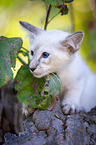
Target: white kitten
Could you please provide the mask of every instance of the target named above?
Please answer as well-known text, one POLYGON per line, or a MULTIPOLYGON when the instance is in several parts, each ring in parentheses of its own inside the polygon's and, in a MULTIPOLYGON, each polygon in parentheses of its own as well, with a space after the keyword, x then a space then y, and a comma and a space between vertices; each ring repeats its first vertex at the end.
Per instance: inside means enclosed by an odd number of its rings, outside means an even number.
POLYGON ((49 73, 53 73, 53 72, 57 73, 60 78, 63 85, 62 92, 61 90, 60 96, 62 101, 61 102, 62 107, 63 111, 65 114, 74 113, 79 111, 83 109, 88 112, 89 111, 94 107, 96 106, 96 75, 91 72, 91 71, 79 55, 78 52, 81 43, 83 39, 83 32, 79 31, 75 33, 71 34, 62 31, 56 30, 45 31, 31 25, 25 22, 20 22, 20 23, 25 29, 29 31, 30 37, 32 44, 29 55, 30 62, 29 66, 34 76, 39 78, 44 76, 48 74, 49 73))

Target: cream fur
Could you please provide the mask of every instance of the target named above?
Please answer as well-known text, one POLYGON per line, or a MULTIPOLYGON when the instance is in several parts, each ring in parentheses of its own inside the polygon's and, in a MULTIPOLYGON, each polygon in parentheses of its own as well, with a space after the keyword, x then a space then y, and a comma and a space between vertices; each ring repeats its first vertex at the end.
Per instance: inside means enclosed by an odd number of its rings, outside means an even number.
MULTIPOLYGON (((53 73, 53 72, 57 73, 61 80, 63 85, 63 87, 60 94, 61 100, 61 104, 63 111, 65 114, 74 113, 79 111, 83 109, 87 112, 91 110, 92 108, 96 106, 96 75, 92 73, 88 66, 85 63, 79 55, 77 51, 78 50, 83 38, 83 32, 78 32, 73 34, 69 34, 69 33, 57 30, 45 31, 41 30, 41 34, 39 28, 39 34, 32 31, 30 31, 30 39, 32 39, 32 46, 31 46, 29 55, 30 61, 29 67, 31 68, 35 68, 35 70, 30 72, 32 72, 34 76, 39 78, 44 76, 48 74, 49 73, 53 73), (49 53, 49 54, 48 58, 43 58, 42 54, 45 52, 49 53), (30 51, 34 51, 34 55, 32 56, 30 51)), ((37 31, 38 33, 38 29, 37 27, 37 31)))

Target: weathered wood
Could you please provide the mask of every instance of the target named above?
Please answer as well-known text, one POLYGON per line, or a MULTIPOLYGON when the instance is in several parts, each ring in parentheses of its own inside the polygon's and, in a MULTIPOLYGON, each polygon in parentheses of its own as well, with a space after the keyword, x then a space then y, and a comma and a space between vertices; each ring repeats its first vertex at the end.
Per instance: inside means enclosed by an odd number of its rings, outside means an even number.
POLYGON ((88 145, 86 144, 95 145, 96 143, 96 108, 92 109, 92 111, 88 113, 82 112, 81 112, 77 114, 69 115, 65 115, 63 114, 60 106, 60 102, 59 100, 57 101, 55 106, 54 106, 53 110, 49 111, 50 110, 37 110, 29 117, 24 121, 24 125, 25 131, 21 131, 23 130, 22 120, 21 109, 21 105, 17 98, 16 94, 17 94, 14 89, 14 81, 12 80, 9 84, 1 89, 0 98, 0 143, 2 144, 4 140, 2 140, 5 138, 5 141, 4 145, 55 145, 88 145), (4 134, 6 134, 4 138, 3 138, 4 134), (6 132, 11 132, 9 133, 6 132))
POLYGON ((89 113, 81 112, 77 114, 69 115, 64 115, 62 112, 59 101, 58 100, 52 111, 44 110, 36 110, 33 115, 32 115, 24 121, 25 132, 19 133, 19 136, 13 135, 9 133, 5 135, 5 144, 3 145, 95 145, 96 143, 96 108, 95 108, 90 112, 89 113))
POLYGON ((20 133, 18 132, 23 130, 22 121, 21 109, 21 105, 17 98, 16 94, 17 94, 15 90, 14 89, 14 80, 12 80, 8 83, 9 84, 1 88, 0 93, 0 143, 3 143, 4 139, 4 134, 8 132, 14 133, 16 134, 20 133))

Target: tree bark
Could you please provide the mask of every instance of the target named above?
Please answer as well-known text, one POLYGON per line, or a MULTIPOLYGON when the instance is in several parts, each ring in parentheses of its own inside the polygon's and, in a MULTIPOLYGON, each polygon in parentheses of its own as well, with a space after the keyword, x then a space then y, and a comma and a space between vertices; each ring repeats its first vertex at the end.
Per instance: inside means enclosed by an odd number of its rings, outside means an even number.
POLYGON ((24 124, 25 131, 19 133, 19 136, 13 135, 10 133, 5 134, 5 141, 4 145, 95 145, 96 143, 96 108, 92 109, 90 113, 81 112, 77 114, 69 115, 64 115, 62 112, 60 105, 60 101, 58 100, 52 111, 44 110, 37 110, 29 117, 23 122, 24 124))
POLYGON ((9 84, 5 86, 0 89, 0 144, 3 144, 4 140, 4 134, 8 132, 12 133, 17 134, 21 131, 23 131, 22 119, 21 108, 21 104, 18 100, 17 97, 17 93, 14 89, 14 80, 12 80, 8 83, 9 84))

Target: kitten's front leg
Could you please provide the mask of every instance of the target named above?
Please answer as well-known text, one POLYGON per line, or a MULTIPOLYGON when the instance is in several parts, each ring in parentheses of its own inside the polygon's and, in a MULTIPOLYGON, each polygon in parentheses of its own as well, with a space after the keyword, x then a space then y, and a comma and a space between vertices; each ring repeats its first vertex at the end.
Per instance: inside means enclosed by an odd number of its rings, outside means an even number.
POLYGON ((27 117, 31 115, 35 110, 35 109, 28 105, 25 105, 23 102, 22 104, 22 113, 24 117, 27 117))
POLYGON ((80 102, 82 96, 83 98, 84 84, 82 81, 80 82, 72 87, 72 88, 65 93, 62 99, 61 104, 62 109, 64 114, 70 114, 77 113, 82 110, 83 110, 85 109, 81 107, 81 103, 80 102))
POLYGON ((74 99, 78 99, 76 97, 78 96, 71 97, 71 98, 67 96, 68 99, 63 99, 62 103, 61 104, 62 110, 64 114, 70 114, 77 113, 81 110, 80 107, 79 103, 73 101, 74 99))

